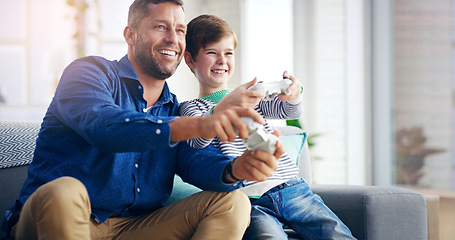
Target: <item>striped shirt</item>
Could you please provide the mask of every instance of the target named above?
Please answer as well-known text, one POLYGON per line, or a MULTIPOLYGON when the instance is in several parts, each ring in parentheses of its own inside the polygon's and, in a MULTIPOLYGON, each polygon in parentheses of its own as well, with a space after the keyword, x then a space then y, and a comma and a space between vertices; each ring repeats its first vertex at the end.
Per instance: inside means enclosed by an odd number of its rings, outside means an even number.
MULTIPOLYGON (((280 101, 277 97, 270 101, 261 100, 258 105, 255 106, 255 110, 259 113, 266 119, 294 119, 299 118, 303 111, 302 93, 297 99, 285 102, 280 101)), ((250 196, 259 196, 268 189, 297 176, 298 170, 296 163, 287 153, 284 153, 279 160, 277 171, 266 181, 261 183, 250 181, 244 185, 252 189, 252 185, 265 185, 260 187, 260 191, 244 192, 250 196)), ((180 107, 180 116, 202 116, 209 115, 212 109, 224 96, 230 92, 229 90, 222 90, 203 98, 195 99, 183 102, 180 107)), ((241 156, 246 149, 242 139, 237 137, 234 142, 220 142, 219 138, 216 137, 212 139, 198 138, 187 140, 189 145, 194 148, 203 148, 211 144, 220 149, 226 155, 236 157, 241 156)), ((265 128, 267 132, 273 132, 270 126, 266 121, 265 128)))

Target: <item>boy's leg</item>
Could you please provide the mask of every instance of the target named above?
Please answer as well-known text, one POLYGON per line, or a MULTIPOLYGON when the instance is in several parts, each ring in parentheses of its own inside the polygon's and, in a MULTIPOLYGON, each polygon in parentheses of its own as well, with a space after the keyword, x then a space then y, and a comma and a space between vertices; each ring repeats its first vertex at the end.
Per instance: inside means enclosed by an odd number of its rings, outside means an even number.
POLYGON ((126 218, 110 219, 110 220, 118 239, 149 239, 152 237, 156 239, 195 239, 201 240, 208 239, 241 239, 245 230, 249 223, 251 206, 247 197, 242 193, 238 191, 234 191, 229 193, 222 193, 206 191, 202 191, 154 212, 136 217, 126 218))
POLYGON ((312 192, 308 184, 302 179, 296 179, 283 184, 282 189, 279 190, 270 194, 277 207, 277 212, 279 212, 284 223, 290 227, 302 237, 312 239, 355 239, 346 225, 325 205, 320 197, 312 192))
POLYGON ((90 217, 90 201, 85 187, 81 182, 74 178, 68 177, 62 177, 46 184, 37 189, 29 198, 23 206, 18 223, 12 228, 12 234, 16 240, 29 239, 90 239, 90 229, 89 225, 90 217))
MULTIPOLYGON (((264 207, 260 205, 252 205, 251 216, 251 222, 244 235, 243 240, 284 240, 288 239, 287 234, 283 230, 283 224, 276 218, 274 212, 270 211, 268 207, 264 207)), ((268 199, 262 199, 263 205, 270 205, 263 202, 268 199)), ((269 197, 269 202, 273 205, 269 197)))

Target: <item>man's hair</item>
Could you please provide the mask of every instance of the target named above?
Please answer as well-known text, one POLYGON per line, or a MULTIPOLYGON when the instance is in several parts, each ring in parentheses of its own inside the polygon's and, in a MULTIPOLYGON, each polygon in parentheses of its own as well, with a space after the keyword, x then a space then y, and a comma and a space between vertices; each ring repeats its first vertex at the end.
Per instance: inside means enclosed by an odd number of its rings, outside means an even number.
POLYGON ((187 26, 186 43, 186 50, 191 54, 192 58, 195 58, 201 48, 205 48, 209 44, 214 43, 219 41, 225 37, 233 37, 234 41, 234 49, 237 45, 237 39, 235 34, 226 21, 216 16, 212 15, 200 15, 189 22, 187 26))
POLYGON ((177 4, 183 8, 183 0, 135 0, 132 4, 129 9, 128 20, 128 25, 137 28, 139 27, 139 23, 146 17, 150 14, 149 12, 149 8, 147 7, 149 3, 156 4, 168 2, 177 4))

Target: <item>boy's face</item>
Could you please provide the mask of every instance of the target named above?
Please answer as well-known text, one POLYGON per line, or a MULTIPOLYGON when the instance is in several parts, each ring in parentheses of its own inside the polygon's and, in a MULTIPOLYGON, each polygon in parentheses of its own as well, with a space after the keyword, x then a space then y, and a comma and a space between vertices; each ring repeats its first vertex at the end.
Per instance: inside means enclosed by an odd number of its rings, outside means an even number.
POLYGON ((219 88, 213 90, 222 90, 227 88, 227 83, 234 72, 235 66, 234 45, 234 41, 233 37, 226 37, 217 42, 208 44, 205 48, 200 49, 196 57, 192 62, 193 66, 192 66, 194 73, 202 87, 219 88))

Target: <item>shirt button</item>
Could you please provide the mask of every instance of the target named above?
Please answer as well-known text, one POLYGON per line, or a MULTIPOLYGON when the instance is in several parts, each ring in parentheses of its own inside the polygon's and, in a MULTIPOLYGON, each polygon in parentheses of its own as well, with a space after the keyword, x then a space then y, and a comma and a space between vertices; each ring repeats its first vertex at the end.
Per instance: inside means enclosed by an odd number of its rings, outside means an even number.
POLYGON ((139 85, 138 88, 139 90, 142 89, 142 86, 139 85))
POLYGON ((156 122, 160 124, 163 122, 163 121, 161 119, 156 122))
POLYGON ((138 188, 136 189, 138 193, 140 192, 140 188, 138 188))
POLYGON ((143 110, 144 113, 147 113, 148 111, 147 107, 146 109, 145 107, 143 110))
POLYGON ((160 134, 161 132, 160 128, 159 130, 158 128, 156 131, 156 134, 160 134))
POLYGON ((130 120, 131 119, 127 118, 126 117, 125 122, 129 122, 130 120))
POLYGON ((138 164, 136 162, 135 167, 136 168, 138 168, 138 164))

